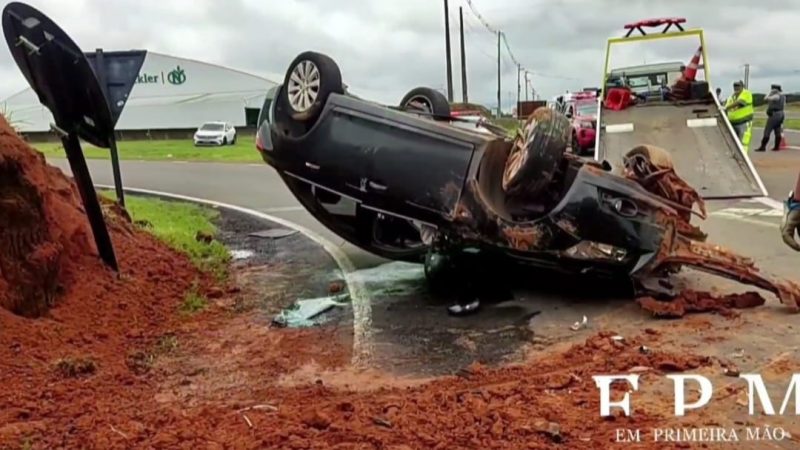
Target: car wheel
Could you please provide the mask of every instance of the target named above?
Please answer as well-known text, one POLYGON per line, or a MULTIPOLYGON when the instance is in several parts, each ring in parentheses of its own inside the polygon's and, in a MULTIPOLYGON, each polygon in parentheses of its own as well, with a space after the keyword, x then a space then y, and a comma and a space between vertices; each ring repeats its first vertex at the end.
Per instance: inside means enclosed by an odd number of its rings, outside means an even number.
POLYGON ((503 190, 510 195, 516 195, 526 198, 534 198, 543 193, 554 177, 560 165, 569 142, 571 127, 565 116, 552 110, 544 108, 539 108, 533 113, 525 124, 522 132, 523 138, 516 140, 507 159, 504 170, 502 182, 503 190))
POLYGON ((344 92, 341 74, 339 67, 329 56, 315 52, 304 52, 295 58, 287 71, 284 82, 285 90, 285 96, 289 114, 292 119, 304 122, 313 122, 320 114, 329 96, 334 93, 343 94, 344 92))
POLYGON ((231 145, 235 145, 236 143, 236 137, 235 134, 231 141, 231 145))
POLYGON ((419 87, 412 90, 405 95, 401 101, 400 108, 407 111, 418 111, 435 116, 445 117, 449 117, 451 114, 450 104, 445 96, 439 92, 433 89, 425 87, 419 87))
POLYGON ((227 137, 224 137, 221 145, 224 146, 226 146, 228 144, 227 137))

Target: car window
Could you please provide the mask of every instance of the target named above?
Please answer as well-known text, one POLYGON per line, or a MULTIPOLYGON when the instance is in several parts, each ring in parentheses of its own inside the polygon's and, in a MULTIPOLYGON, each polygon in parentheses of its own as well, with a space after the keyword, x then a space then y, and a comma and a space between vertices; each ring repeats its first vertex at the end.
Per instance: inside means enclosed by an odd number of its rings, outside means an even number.
POLYGON ((224 128, 222 124, 214 123, 207 123, 202 125, 201 130, 206 131, 222 131, 224 128))
POLYGON ((277 86, 270 89, 266 94, 264 102, 260 111, 257 123, 259 127, 269 117, 269 113, 271 105, 273 100, 277 94, 278 87, 277 86))

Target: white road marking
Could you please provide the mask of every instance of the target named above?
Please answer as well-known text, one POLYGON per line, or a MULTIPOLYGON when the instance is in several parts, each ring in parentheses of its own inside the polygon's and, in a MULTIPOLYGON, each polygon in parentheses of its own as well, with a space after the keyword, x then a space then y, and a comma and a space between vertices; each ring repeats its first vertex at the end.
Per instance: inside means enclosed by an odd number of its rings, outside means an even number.
POLYGON ((687 119, 686 124, 687 122, 687 127, 691 128, 708 127, 717 127, 717 119, 713 117, 712 118, 692 119, 687 119))
POLYGON ((783 203, 768 197, 759 197, 752 200, 761 203, 773 209, 783 211, 783 203))
POLYGON ((294 212, 295 211, 303 211, 306 209, 301 206, 287 206, 285 207, 279 207, 267 208, 263 210, 263 212, 268 213, 294 212))
POLYGON ((733 215, 743 217, 782 217, 783 214, 781 210, 758 208, 727 208, 725 209, 713 212, 712 215, 733 215))
POLYGON ((718 211, 711 214, 712 216, 730 219, 746 223, 772 228, 778 228, 778 224, 772 222, 768 222, 761 220, 754 219, 747 217, 735 214, 727 213, 723 211, 718 211))
POLYGON ((634 123, 626 123, 624 124, 614 124, 605 126, 605 132, 609 134, 615 133, 634 132, 634 123))
MULTIPOLYGON (((124 187, 125 191, 159 196, 199 203, 232 210, 277 223, 285 227, 296 230, 319 244, 332 257, 339 267, 342 273, 349 290, 353 309, 353 318, 354 336, 352 361, 353 365, 367 365, 372 353, 370 347, 372 342, 371 337, 372 331, 371 300, 364 284, 356 277, 352 275, 356 270, 354 265, 346 253, 335 244, 311 230, 282 218, 258 211, 238 206, 211 200, 140 188, 124 187)), ((96 187, 103 189, 114 189, 109 185, 95 184, 96 187)))

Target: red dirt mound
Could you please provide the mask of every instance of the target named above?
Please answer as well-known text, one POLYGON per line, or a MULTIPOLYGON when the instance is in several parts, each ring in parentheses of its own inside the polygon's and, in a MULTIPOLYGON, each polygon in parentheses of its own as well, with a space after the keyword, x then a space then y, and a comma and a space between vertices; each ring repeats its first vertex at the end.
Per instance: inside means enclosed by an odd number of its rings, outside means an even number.
POLYGON ((77 188, 57 169, 46 165, 42 155, 32 151, 14 132, 4 120, 0 119, 0 307, 24 316, 38 316, 45 312, 60 293, 69 288, 74 280, 75 270, 81 259, 94 251, 90 231, 78 199, 77 188))
POLYGON ((42 156, 19 139, 4 120, 0 118, 0 384, 0 445, 18 446, 22 437, 31 435, 45 426, 41 418, 56 410, 70 414, 78 424, 82 415, 102 404, 97 398, 106 398, 104 409, 141 394, 148 384, 135 376, 136 350, 151 345, 180 318, 176 311, 186 292, 195 282, 204 280, 189 260, 168 248, 150 235, 134 228, 124 211, 109 205, 104 207, 121 269, 120 275, 107 269, 97 255, 75 186, 60 170, 47 166, 42 156))
POLYGON ((645 310, 651 312, 655 317, 668 318, 679 318, 689 313, 715 312, 725 316, 736 316, 734 309, 745 309, 758 307, 765 303, 765 299, 759 294, 755 292, 749 292, 742 294, 732 294, 720 297, 707 292, 701 292, 686 290, 677 297, 669 301, 660 301, 650 297, 641 298, 636 301, 645 310))

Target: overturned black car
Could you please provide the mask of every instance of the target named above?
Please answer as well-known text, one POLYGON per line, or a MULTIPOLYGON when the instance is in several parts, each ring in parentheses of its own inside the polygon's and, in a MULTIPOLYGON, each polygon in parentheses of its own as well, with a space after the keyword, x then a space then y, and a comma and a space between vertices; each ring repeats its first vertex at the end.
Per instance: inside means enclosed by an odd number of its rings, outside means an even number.
POLYGON ((575 274, 631 278, 641 291, 661 290, 663 285, 652 280, 688 265, 770 290, 794 307, 800 299, 800 289, 792 283, 774 281, 759 273, 751 261, 706 243, 703 233, 689 223, 692 214, 704 216, 703 199, 676 175, 665 151, 643 145, 628 152, 617 174, 608 163, 587 162, 568 153, 571 126, 565 117, 550 109, 538 109, 513 138, 490 124, 463 123, 451 115, 447 100, 435 90, 418 88, 408 93, 397 108, 369 102, 346 93, 337 64, 325 55, 306 51, 290 64, 283 84, 272 91, 259 122, 257 145, 265 161, 274 167, 299 201, 317 220, 343 238, 362 249, 389 259, 424 262, 429 275, 434 255, 450 255, 477 249, 532 265, 575 274))

